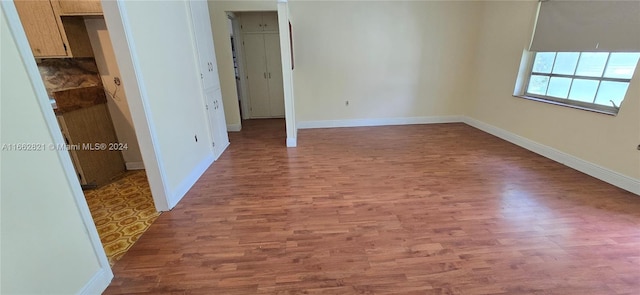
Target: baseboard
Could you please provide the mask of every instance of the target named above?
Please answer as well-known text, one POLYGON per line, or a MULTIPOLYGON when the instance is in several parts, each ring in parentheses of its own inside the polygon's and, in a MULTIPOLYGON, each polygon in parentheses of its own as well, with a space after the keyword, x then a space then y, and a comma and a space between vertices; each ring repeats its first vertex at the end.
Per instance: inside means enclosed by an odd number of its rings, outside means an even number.
POLYGON ((213 154, 210 154, 195 167, 193 169, 189 175, 174 189, 172 194, 168 201, 169 201, 169 209, 172 209, 186 194, 196 182, 202 175, 210 166, 214 161, 213 154))
POLYGON ((286 146, 289 147, 296 147, 297 145, 297 138, 293 138, 287 137, 286 142, 286 146))
POLYGON ((77 294, 85 294, 89 295, 98 294, 102 294, 106 289, 109 285, 114 276, 111 269, 101 268, 85 285, 77 294))
POLYGON ((230 143, 228 140, 225 144, 224 142, 224 147, 223 147, 221 152, 218 156, 214 155, 214 161, 217 161, 219 157, 223 154, 230 145, 230 143))
POLYGON ((430 116, 428 117, 416 117, 394 118, 359 119, 337 120, 307 121, 300 121, 296 122, 298 129, 329 128, 346 127, 380 126, 395 125, 428 124, 443 123, 455 123, 464 121, 462 116, 430 116))
POLYGON ((241 131, 242 127, 241 124, 227 124, 227 131, 230 132, 237 132, 241 131))
POLYGON ((125 163, 126 167, 126 170, 143 170, 145 169, 144 165, 145 164, 141 161, 137 162, 127 162, 125 163))
POLYGON ((538 154, 567 166, 596 178, 613 185, 636 194, 640 196, 640 180, 626 176, 611 170, 553 148, 539 143, 505 130, 469 117, 464 117, 464 123, 483 131, 505 140, 538 154))

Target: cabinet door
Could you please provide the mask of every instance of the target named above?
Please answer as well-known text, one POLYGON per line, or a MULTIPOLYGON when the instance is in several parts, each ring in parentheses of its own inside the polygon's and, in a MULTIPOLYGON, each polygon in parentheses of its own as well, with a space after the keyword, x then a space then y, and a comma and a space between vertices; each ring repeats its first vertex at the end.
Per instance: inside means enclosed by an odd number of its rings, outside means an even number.
MULTIPOLYGON (((80 164, 76 150, 69 149, 68 153, 69 152, 71 160, 76 172, 76 176, 78 177, 79 182, 83 185, 88 184, 84 175, 84 173, 80 164)), ((66 144, 71 144, 68 128, 64 119, 64 115, 58 115, 56 116, 62 135, 66 144)))
POLYGON ((279 34, 265 34, 265 48, 268 76, 269 99, 270 103, 270 112, 272 117, 283 117, 285 113, 284 108, 283 78, 282 73, 282 69, 279 34))
POLYGON ((87 149, 78 148, 75 152, 87 184, 94 183, 98 185, 102 185, 108 183, 114 178, 122 174, 125 170, 125 165, 120 151, 114 150, 109 150, 108 144, 118 142, 110 115, 106 104, 99 104, 93 106, 69 112, 63 114, 64 119, 68 133, 70 144, 79 145, 85 144, 104 143, 108 145, 103 148, 98 148, 94 144, 93 148, 87 149))
POLYGON ((60 8, 59 10, 60 14, 65 15, 102 15, 102 9, 100 0, 52 0, 52 5, 58 4, 60 8))
POLYGON ((263 32, 262 12, 242 12, 239 17, 240 21, 241 29, 242 32, 263 32))
POLYGON ((263 34, 244 34, 244 41, 246 69, 246 73, 248 77, 248 94, 250 105, 249 115, 253 118, 262 118, 271 116, 269 97, 268 80, 267 76, 266 61, 264 45, 264 38, 263 34))
POLYGON ((205 100, 210 134, 212 141, 212 149, 214 154, 214 158, 217 159, 225 149, 229 143, 222 101, 222 97, 220 89, 205 89, 205 100))
POLYGON ((263 12, 262 15, 262 25, 263 31, 274 32, 278 32, 278 21, 277 12, 263 12))
POLYGON ((190 1, 190 6, 196 45, 198 52, 198 61, 200 66, 201 76, 204 88, 218 88, 220 85, 217 69, 213 39, 207 1, 190 1))
POLYGON ((58 20, 49 1, 21 0, 15 0, 16 7, 34 56, 37 57, 54 57, 67 55, 64 42, 58 26, 58 20))
POLYGON ((215 101, 215 119, 217 127, 215 135, 217 138, 217 143, 214 147, 214 157, 217 159, 225 150, 229 143, 228 134, 226 125, 226 121, 222 99, 221 89, 217 89, 214 93, 215 101))

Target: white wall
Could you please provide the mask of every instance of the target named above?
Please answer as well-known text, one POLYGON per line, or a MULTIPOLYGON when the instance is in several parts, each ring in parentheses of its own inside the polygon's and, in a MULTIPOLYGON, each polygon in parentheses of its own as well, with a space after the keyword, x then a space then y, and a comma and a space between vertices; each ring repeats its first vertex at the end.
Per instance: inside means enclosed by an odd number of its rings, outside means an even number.
POLYGON ((301 126, 308 121, 421 117, 462 115, 468 94, 468 83, 473 73, 472 65, 476 43, 479 4, 471 2, 385 1, 297 1, 288 3, 292 22, 295 59, 294 77, 295 81, 296 117, 301 126), (349 107, 344 104, 348 99, 349 107))
MULTIPOLYGON (((0 72, 0 144, 36 143, 45 144, 45 151, 26 152, 2 150, 0 170, 1 222, 0 280, 2 284, 0 290, 1 294, 75 294, 81 291, 98 293, 104 289, 112 276, 103 251, 97 253, 90 235, 98 239, 94 225, 83 223, 83 214, 90 219, 86 202, 76 203, 76 200, 84 200, 79 184, 73 172, 67 175, 65 171, 73 171, 68 153, 49 150, 48 143, 64 143, 58 128, 48 128, 46 120, 55 125, 55 117, 50 107, 41 108, 38 99, 48 103, 45 87, 39 77, 34 58, 24 59, 20 56, 17 43, 9 30, 7 20, 9 16, 19 25, 16 13, 5 8, 13 3, 2 3, 3 8, 0 14, 0 60, 2 64, 0 72), (102 272, 102 287, 90 292, 88 287, 102 272), (33 74, 33 85, 28 74, 27 69, 33 74), (101 269, 101 260, 105 268, 101 269)), ((15 36, 27 53, 29 48, 23 32, 15 36)))
POLYGON ((117 137, 120 143, 126 143, 128 148, 122 152, 123 157, 128 169, 135 168, 142 168, 142 158, 133 125, 133 120, 129 108, 126 94, 122 85, 118 86, 114 83, 114 77, 122 78, 121 77, 107 28, 103 17, 91 17, 85 19, 87 30, 95 56, 96 63, 104 86, 108 94, 108 105, 117 137))
POLYGON ((175 206, 193 184, 213 161, 213 155, 210 144, 212 140, 207 128, 208 124, 201 88, 195 45, 192 35, 192 25, 187 1, 104 1, 103 6, 105 18, 127 94, 137 136, 156 205, 159 210, 167 210, 175 206))
POLYGON ((230 36, 227 21, 228 18, 226 12, 255 11, 277 11, 277 3, 275 0, 271 1, 216 1, 209 0, 209 8, 215 47, 218 70, 223 98, 223 102, 227 126, 240 126, 241 122, 234 69, 232 56, 230 36))
POLYGON ((640 152, 635 149, 640 142, 640 69, 637 69, 626 97, 617 116, 610 116, 517 98, 512 95, 523 49, 527 48, 530 40, 537 2, 489 1, 484 4, 479 46, 475 58, 476 62, 472 94, 468 103, 469 107, 468 116, 534 141, 632 178, 640 179, 640 152))

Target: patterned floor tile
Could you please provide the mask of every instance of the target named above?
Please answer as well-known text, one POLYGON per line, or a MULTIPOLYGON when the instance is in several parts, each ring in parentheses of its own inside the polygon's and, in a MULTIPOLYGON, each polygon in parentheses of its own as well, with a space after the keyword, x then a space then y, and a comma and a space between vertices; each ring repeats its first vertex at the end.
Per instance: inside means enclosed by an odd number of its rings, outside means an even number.
POLYGON ((139 238, 157 218, 160 214, 155 208, 144 169, 128 172, 121 178, 108 185, 92 190, 85 191, 85 196, 107 256, 111 265, 115 264, 139 238))

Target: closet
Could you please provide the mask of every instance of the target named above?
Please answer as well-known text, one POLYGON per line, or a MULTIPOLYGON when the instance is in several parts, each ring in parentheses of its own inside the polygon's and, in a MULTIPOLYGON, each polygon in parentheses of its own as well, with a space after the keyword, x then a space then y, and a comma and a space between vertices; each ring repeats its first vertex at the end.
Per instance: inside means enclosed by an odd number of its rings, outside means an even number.
POLYGON ((203 93, 205 100, 205 109, 207 113, 209 121, 209 128, 212 140, 211 145, 215 160, 219 157, 229 144, 229 142, 223 105, 222 96, 217 68, 209 11, 207 1, 189 1, 193 25, 193 31, 198 54, 198 59, 202 83, 203 93))
POLYGON ((283 81, 280 50, 280 42, 278 28, 277 12, 247 12, 238 14, 243 40, 245 72, 247 79, 249 107, 249 118, 284 118, 284 102, 283 81))

